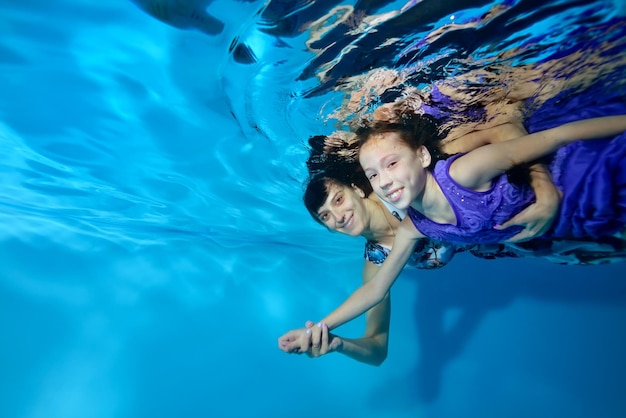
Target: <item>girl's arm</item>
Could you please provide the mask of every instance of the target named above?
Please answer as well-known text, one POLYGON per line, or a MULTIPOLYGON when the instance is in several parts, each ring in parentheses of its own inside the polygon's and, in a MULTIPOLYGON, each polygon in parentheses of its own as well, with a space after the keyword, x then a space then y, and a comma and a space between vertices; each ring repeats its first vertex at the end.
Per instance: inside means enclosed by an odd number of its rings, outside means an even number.
POLYGON ((467 153, 479 147, 486 145, 505 141, 529 134, 521 124, 509 122, 492 127, 473 131, 463 135, 450 142, 445 143, 441 147, 442 152, 450 155, 460 153, 467 153))
MULTIPOLYGON (((334 334, 330 334, 327 328, 321 328, 307 321, 306 328, 289 332, 279 338, 279 348, 284 352, 301 354, 305 352, 309 357, 318 357, 336 351, 341 353, 355 360, 368 364, 378 366, 386 359, 388 348, 388 338, 391 308, 390 297, 388 293, 382 301, 368 311, 366 321, 366 329, 364 335, 360 338, 352 339, 344 338, 334 334), (312 345, 317 345, 320 350, 312 350, 312 345)), ((380 268, 376 265, 366 261, 363 270, 363 282, 367 283, 373 278, 380 268)))
MULTIPOLYGON (((554 185, 549 171, 545 165, 540 163, 536 163, 529 166, 530 184, 535 194, 535 202, 506 222, 499 226, 499 229, 504 229, 514 225, 519 225, 525 227, 522 231, 507 240, 507 242, 518 242, 528 240, 544 234, 550 227, 555 218, 562 197, 560 192, 554 185)), ((454 141, 443 145, 441 149, 444 153, 451 154, 468 152, 485 145, 511 140, 529 134, 521 124, 508 122, 491 128, 475 131, 458 138, 454 141)))
POLYGON ((568 123, 554 128, 530 134, 504 142, 483 146, 460 157, 451 164, 450 175, 456 182, 465 187, 478 190, 489 188, 492 179, 519 164, 531 162, 555 151, 562 146, 578 140, 588 140, 608 137, 626 131, 626 115, 594 118, 568 123))
POLYGON ((388 256, 372 280, 364 284, 358 289, 338 308, 320 322, 327 325, 331 330, 357 317, 378 303, 383 299, 409 259, 417 240, 423 236, 413 225, 409 217, 406 217, 400 224, 397 230, 392 249, 388 256))

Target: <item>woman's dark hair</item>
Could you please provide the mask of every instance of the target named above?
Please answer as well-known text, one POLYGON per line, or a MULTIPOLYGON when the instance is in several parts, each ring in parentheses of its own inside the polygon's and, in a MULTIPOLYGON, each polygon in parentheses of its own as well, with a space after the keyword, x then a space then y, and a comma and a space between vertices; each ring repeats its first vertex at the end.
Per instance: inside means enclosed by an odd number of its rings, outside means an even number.
POLYGON ((439 121, 430 115, 424 114, 406 113, 397 121, 374 121, 367 123, 356 130, 358 141, 359 149, 371 139, 374 135, 392 132, 397 132, 402 141, 413 150, 417 150, 419 147, 424 146, 428 149, 434 162, 449 157, 440 151, 439 143, 445 136, 446 132, 441 132, 439 128, 439 121))
POLYGON ((309 173, 309 177, 305 183, 305 189, 303 197, 303 201, 305 206, 311 215, 316 221, 320 222, 317 215, 317 211, 325 202, 328 197, 329 187, 334 184, 349 187, 356 186, 365 192, 366 196, 373 192, 372 188, 361 167, 357 160, 345 158, 328 151, 327 146, 328 137, 324 136, 314 136, 309 139, 310 154, 306 163, 309 173))

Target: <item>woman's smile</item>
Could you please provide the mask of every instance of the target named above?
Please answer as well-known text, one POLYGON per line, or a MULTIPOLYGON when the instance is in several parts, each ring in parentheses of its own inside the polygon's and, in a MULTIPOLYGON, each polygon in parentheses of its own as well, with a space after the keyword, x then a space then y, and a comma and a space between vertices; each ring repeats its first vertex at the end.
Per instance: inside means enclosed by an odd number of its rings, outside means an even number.
POLYGON ((351 229, 354 224, 354 216, 352 213, 341 227, 341 229, 351 229))

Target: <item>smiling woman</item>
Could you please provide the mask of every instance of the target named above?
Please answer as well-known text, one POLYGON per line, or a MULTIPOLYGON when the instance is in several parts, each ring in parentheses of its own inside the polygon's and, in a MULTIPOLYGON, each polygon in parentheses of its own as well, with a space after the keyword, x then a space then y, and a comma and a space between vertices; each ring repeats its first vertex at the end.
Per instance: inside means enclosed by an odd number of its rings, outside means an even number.
POLYGON ((335 230, 351 236, 357 236, 363 234, 365 227, 363 214, 367 213, 366 205, 370 204, 379 205, 379 202, 370 202, 364 199, 366 193, 355 185, 347 186, 333 181, 324 176, 316 178, 310 180, 307 186, 307 191, 305 195, 305 206, 313 205, 307 200, 311 194, 315 193, 313 188, 323 189, 328 198, 317 210, 314 219, 326 226, 330 230, 335 230))

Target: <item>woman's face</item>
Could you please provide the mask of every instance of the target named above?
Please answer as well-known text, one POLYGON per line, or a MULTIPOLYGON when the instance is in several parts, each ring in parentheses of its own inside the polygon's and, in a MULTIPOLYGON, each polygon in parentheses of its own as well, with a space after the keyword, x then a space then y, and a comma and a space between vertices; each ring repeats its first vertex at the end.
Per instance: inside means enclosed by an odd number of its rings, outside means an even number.
POLYGON ((369 217, 365 203, 365 194, 358 187, 351 187, 331 182, 328 186, 328 196, 322 206, 318 209, 317 214, 319 219, 329 230, 338 232, 352 236, 358 236, 366 232, 369 217))
POLYGON ((396 132, 387 132, 381 134, 377 134, 370 138, 361 148, 359 155, 359 161, 376 194, 382 199, 401 209, 407 209, 411 204, 423 191, 426 183, 427 173, 426 169, 431 161, 430 153, 423 146, 415 150, 408 146, 396 132))

